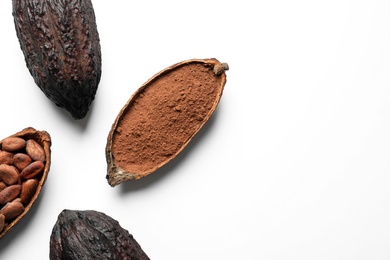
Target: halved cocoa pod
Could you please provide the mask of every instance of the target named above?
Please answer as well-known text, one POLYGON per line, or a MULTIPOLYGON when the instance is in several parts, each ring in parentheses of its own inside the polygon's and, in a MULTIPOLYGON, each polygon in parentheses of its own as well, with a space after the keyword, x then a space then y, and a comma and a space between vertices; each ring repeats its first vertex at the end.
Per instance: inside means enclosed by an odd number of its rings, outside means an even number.
POLYGON ((16 32, 26 63, 27 67, 35 82, 45 95, 58 106, 70 112, 74 119, 81 119, 85 117, 95 96, 101 76, 101 49, 94 11, 91 0, 60 1, 56 0, 12 0, 13 14, 16 32))
POLYGON ((140 87, 131 97, 121 110, 116 118, 108 135, 106 149, 107 173, 106 177, 110 186, 115 186, 125 181, 139 179, 150 174, 166 164, 177 156, 206 123, 214 112, 220 100, 226 81, 225 70, 228 70, 228 65, 215 59, 192 59, 175 64, 163 70, 155 75, 140 87))
MULTIPOLYGON (((33 205, 40 193, 47 178, 49 172, 51 161, 51 138, 49 134, 45 131, 38 131, 31 127, 29 127, 11 136, 12 137, 16 137, 24 139, 27 143, 28 140, 34 140, 39 146, 43 148, 45 155, 45 159, 43 172, 40 173, 37 186, 33 195, 29 194, 29 201, 22 201, 25 203, 24 205, 19 202, 20 198, 14 200, 6 204, 0 204, 0 213, 6 216, 5 221, 4 228, 0 232, 0 239, 13 228, 27 213, 33 205)), ((7 194, 3 194, 4 202, 10 201, 13 197, 8 199, 5 197, 14 195, 7 194)), ((19 177, 20 183, 23 186, 26 180, 19 177)), ((12 184, 9 184, 2 182, 6 187, 4 187, 3 191, 12 184)), ((2 141, 5 140, 10 140, 6 138, 0 142, 0 152, 2 149, 2 141)), ((28 153, 24 150, 19 150, 18 153, 28 153)), ((13 185, 16 187, 17 185, 13 185)), ((23 194, 23 187, 22 191, 23 194)))

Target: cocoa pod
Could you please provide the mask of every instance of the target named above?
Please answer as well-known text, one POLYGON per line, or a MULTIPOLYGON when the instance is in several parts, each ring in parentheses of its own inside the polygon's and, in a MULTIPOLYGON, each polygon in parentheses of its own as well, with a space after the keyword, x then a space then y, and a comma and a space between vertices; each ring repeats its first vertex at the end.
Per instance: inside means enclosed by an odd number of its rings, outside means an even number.
POLYGON ((0 164, 0 179, 7 185, 11 185, 17 183, 19 178, 19 171, 14 166, 5 164, 0 164))
POLYGON ((44 164, 42 161, 34 161, 22 170, 20 174, 23 179, 29 179, 36 178, 41 172, 42 174, 45 165, 44 164))
POLYGON ((27 153, 24 157, 20 155, 26 152, 24 148, 19 150, 13 157, 13 164, 11 165, 0 164, 0 179, 2 180, 0 183, 0 203, 4 205, 0 212, 0 217, 2 213, 5 217, 5 222, 2 230, 0 230, 0 238, 4 237, 28 212, 34 204, 40 194, 49 172, 51 161, 51 152, 50 148, 51 144, 51 136, 45 131, 38 131, 31 127, 29 127, 10 136, 12 138, 4 138, 0 146, 0 151, 3 151, 3 141, 6 140, 12 140, 14 137, 23 139, 25 144, 26 144, 28 140, 34 140, 43 148, 45 155, 45 162, 40 161, 34 167, 29 165, 33 163, 32 159, 26 159, 27 153), (21 167, 23 166, 18 165, 26 162, 31 161, 26 168, 30 166, 31 169, 24 173, 24 174, 27 179, 22 179, 21 175, 15 166, 21 167), (40 168, 43 163, 43 169, 37 173, 37 168, 40 168), (17 180, 14 184, 14 178, 17 174, 17 180), (14 196, 18 193, 17 197, 14 196))
POLYGON ((227 63, 221 63, 215 59, 194 59, 181 62, 173 65, 156 74, 140 87, 129 99, 116 118, 109 133, 106 146, 107 178, 109 185, 114 186, 128 180, 137 180, 150 174, 174 159, 187 145, 209 119, 216 109, 221 97, 226 81, 225 70, 229 69, 227 63))
POLYGON ((13 163, 13 158, 14 154, 10 152, 4 151, 0 151, 0 164, 5 164, 12 165, 13 163))
POLYGON ((101 76, 101 49, 94 11, 91 0, 60 1, 56 0, 12 0, 14 22, 17 36, 29 71, 38 87, 43 91, 46 96, 58 106, 66 110, 76 119, 81 119, 85 117, 95 96, 101 76))
POLYGON ((40 161, 44 162, 45 160, 45 153, 43 149, 35 140, 31 139, 30 139, 26 141, 26 148, 25 148, 27 153, 31 158, 32 160, 36 161, 40 161))
POLYGON ((13 156, 13 165, 20 171, 21 171, 25 168, 31 163, 32 163, 32 160, 30 156, 26 154, 22 153, 18 153, 13 156))
POLYGON ((13 219, 19 216, 23 213, 25 209, 23 205, 20 202, 16 201, 11 201, 13 202, 9 202, 0 210, 0 214, 4 215, 6 221, 9 220, 13 219))
POLYGON ((12 185, 7 187, 0 192, 0 204, 5 204, 17 198, 19 195, 21 191, 22 187, 21 185, 12 185))
POLYGON ((37 179, 30 179, 22 183, 21 193, 20 198, 21 198, 21 202, 23 205, 27 205, 28 204, 35 193, 38 187, 39 183, 37 179))
POLYGON ((4 151, 12 152, 23 149, 25 146, 26 142, 24 139, 17 137, 7 137, 1 141, 1 149, 4 151))
POLYGON ((60 213, 51 233, 50 242, 50 260, 67 259, 81 260, 86 259, 119 259, 148 260, 149 258, 138 243, 128 231, 122 228, 116 220, 103 213, 91 210, 80 211, 76 210, 65 210, 60 213))

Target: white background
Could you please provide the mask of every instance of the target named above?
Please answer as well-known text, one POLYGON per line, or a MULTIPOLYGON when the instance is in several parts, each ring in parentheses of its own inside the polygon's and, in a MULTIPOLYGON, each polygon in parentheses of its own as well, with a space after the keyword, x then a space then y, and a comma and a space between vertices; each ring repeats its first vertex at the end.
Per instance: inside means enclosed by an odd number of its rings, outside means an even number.
POLYGON ((63 209, 98 210, 114 218, 135 237, 152 260, 245 259, 353 260, 362 259, 390 259, 390 2, 386 0, 339 0, 317 1, 310 0, 238 1, 112 1, 93 1, 101 42, 103 61, 102 76, 96 98, 87 117, 80 121, 73 120, 68 113, 56 107, 36 86, 26 67, 14 29, 11 1, 0 1, 0 109, 1 113, 0 138, 4 138, 29 126, 50 132, 52 139, 52 167, 42 193, 33 208, 13 230, 0 240, 0 260, 49 259, 49 237, 58 215, 63 209), (116 116, 133 92, 154 74, 175 63, 192 58, 215 58, 230 65, 224 93, 216 113, 186 149, 172 162, 148 177, 111 188, 106 181, 105 147, 107 135, 116 116))

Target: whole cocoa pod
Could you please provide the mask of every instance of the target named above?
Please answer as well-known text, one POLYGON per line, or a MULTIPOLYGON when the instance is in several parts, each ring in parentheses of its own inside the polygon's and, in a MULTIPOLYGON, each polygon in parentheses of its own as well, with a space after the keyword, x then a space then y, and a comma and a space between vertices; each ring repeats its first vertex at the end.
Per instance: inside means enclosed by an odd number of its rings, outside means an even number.
POLYGON ((54 225, 50 239, 50 260, 70 259, 74 260, 95 259, 104 259, 108 260, 112 259, 133 260, 148 260, 149 258, 143 251, 138 243, 129 232, 121 227, 117 221, 103 213, 91 210, 80 211, 78 210, 69 210, 65 209, 59 215, 57 221, 54 225))
POLYGON ((95 16, 91 0, 74 0, 70 1, 52 0, 12 0, 15 27, 18 39, 25 58, 26 64, 35 82, 48 98, 58 106, 68 111, 76 119, 81 119, 85 117, 95 96, 101 75, 101 51, 95 16))

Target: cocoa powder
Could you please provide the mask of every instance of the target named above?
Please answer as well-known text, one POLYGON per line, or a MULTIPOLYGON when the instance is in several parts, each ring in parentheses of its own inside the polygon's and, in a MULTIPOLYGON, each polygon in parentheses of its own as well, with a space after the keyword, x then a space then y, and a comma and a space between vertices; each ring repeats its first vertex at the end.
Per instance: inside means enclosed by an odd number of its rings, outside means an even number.
POLYGON ((171 72, 155 78, 146 89, 138 93, 136 99, 119 123, 113 136, 112 147, 113 156, 119 165, 127 172, 138 173, 166 161, 168 157, 174 154, 192 137, 191 133, 196 133, 208 116, 207 115, 218 100, 218 92, 215 87, 221 85, 222 78, 213 71, 213 66, 201 63, 193 63, 178 68, 171 72))

